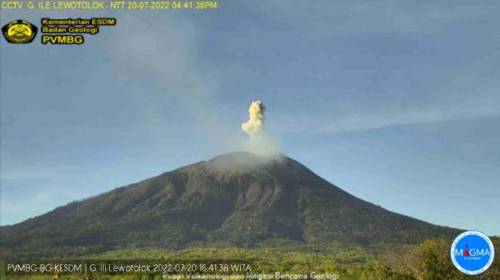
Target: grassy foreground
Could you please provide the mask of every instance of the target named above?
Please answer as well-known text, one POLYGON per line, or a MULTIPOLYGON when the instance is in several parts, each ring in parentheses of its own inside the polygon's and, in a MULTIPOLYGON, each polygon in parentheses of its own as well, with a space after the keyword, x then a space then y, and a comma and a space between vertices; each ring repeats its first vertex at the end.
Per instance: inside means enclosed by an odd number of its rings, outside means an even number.
MULTIPOLYGON (((142 259, 189 260, 245 260, 252 264, 252 272, 257 274, 262 273, 272 274, 276 272, 301 274, 320 273, 327 273, 337 279, 500 279, 500 263, 497 258, 488 271, 478 276, 466 276, 453 267, 449 257, 449 248, 452 240, 436 239, 426 241, 416 246, 396 246, 386 245, 369 248, 351 247, 334 244, 323 245, 319 246, 295 244, 270 245, 265 247, 245 248, 221 244, 217 245, 199 245, 180 250, 136 249, 131 249, 107 252, 103 254, 85 257, 85 259, 114 260, 142 259)), ((3 279, 162 279, 161 275, 131 274, 109 275, 99 274, 77 275, 65 275, 29 276, 2 276, 3 279)), ((495 248, 500 248, 499 238, 494 238, 495 248)))

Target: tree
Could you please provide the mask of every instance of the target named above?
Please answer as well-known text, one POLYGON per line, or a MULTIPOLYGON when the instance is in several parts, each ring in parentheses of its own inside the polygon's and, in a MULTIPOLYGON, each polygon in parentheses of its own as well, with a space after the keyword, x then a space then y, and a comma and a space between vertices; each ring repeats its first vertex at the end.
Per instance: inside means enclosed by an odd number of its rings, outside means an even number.
POLYGON ((464 279, 466 276, 454 267, 450 258, 449 253, 451 242, 450 240, 442 239, 430 239, 425 241, 417 247, 415 252, 416 256, 416 265, 419 279, 428 280, 464 279))

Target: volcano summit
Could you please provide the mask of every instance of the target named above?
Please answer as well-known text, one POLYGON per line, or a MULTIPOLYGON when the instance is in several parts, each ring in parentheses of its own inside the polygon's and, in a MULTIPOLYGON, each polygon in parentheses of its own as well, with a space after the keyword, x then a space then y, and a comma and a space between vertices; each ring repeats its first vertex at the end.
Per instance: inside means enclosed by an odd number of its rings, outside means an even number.
POLYGON ((353 196, 321 178, 296 161, 283 155, 269 158, 246 152, 223 154, 210 160, 186 166, 149 179, 80 201, 73 202, 42 215, 11 226, 0 227, 0 248, 7 254, 39 256, 64 252, 83 254, 127 247, 146 247, 179 248, 193 242, 208 242, 219 241, 248 246, 276 240, 290 240, 306 243, 320 243, 339 242, 364 246, 376 243, 412 244, 427 238, 456 236, 458 230, 431 224, 389 211, 353 196))

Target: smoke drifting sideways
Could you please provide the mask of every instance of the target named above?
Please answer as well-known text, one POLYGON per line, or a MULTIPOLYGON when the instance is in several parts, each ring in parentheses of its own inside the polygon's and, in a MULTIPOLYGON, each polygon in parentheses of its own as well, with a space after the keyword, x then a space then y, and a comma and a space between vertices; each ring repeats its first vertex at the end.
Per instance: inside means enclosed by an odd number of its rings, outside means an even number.
POLYGON ((243 147, 246 151, 271 158, 280 158, 280 151, 278 141, 265 132, 264 128, 266 107, 261 100, 251 101, 248 111, 249 115, 249 119, 245 122, 241 124, 241 128, 249 137, 247 141, 243 143, 243 147))

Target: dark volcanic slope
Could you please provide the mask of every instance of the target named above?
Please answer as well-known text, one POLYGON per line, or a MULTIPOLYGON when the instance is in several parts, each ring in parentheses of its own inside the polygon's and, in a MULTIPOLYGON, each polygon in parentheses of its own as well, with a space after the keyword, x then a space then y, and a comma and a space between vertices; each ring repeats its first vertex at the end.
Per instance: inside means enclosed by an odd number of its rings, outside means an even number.
POLYGON ((206 241, 221 240, 241 244, 256 244, 270 238, 281 238, 309 242, 341 242, 365 245, 373 242, 414 243, 428 237, 456 235, 457 231, 453 229, 437 226, 391 212, 355 197, 324 180, 297 162, 284 156, 278 159, 268 159, 249 153, 231 153, 165 173, 159 176, 81 201, 71 203, 40 216, 12 226, 1 227, 0 247, 9 254, 13 252, 32 255, 63 252, 85 253, 132 246, 178 247, 193 241, 206 241))

